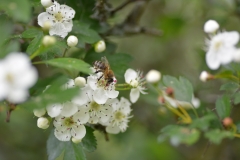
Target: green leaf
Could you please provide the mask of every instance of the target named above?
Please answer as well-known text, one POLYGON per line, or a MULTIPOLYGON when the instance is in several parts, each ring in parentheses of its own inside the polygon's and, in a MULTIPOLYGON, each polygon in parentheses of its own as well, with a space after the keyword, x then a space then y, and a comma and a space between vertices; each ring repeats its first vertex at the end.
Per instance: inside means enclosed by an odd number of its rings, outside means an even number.
POLYGON ((75 144, 70 141, 66 142, 60 141, 55 137, 54 132, 54 128, 51 132, 47 141, 47 146, 48 160, 54 160, 57 158, 65 160, 86 160, 86 158, 81 145, 79 144, 75 144))
POLYGON ((190 126, 192 128, 198 128, 203 131, 206 131, 209 127, 211 122, 215 120, 218 120, 216 116, 216 115, 211 113, 211 114, 206 115, 203 117, 196 119, 194 119, 190 126))
POLYGON ((43 108, 50 104, 58 103, 62 103, 70 100, 79 93, 79 88, 75 87, 69 89, 63 90, 62 87, 68 81, 64 78, 59 78, 56 80, 51 84, 49 84, 50 86, 46 91, 41 94, 34 97, 32 97, 27 101, 21 104, 20 107, 26 108, 27 109, 32 110, 36 108, 43 108))
POLYGON ((74 70, 78 71, 88 74, 92 71, 88 68, 90 68, 90 65, 83 61, 79 59, 71 58, 55 58, 57 59, 53 59, 45 61, 39 62, 39 64, 41 63, 45 63, 52 66, 64 69, 71 71, 74 70))
POLYGON ((64 157, 63 160, 86 160, 86 158, 81 145, 79 144, 75 144, 70 141, 71 142, 67 142, 66 148, 64 153, 64 157))
POLYGON ((31 55, 36 51, 38 50, 42 42, 43 34, 43 33, 39 34, 30 42, 30 43, 26 51, 29 55, 31 55))
POLYGON ((179 78, 179 80, 176 78, 171 76, 165 75, 167 76, 163 76, 163 83, 166 87, 170 87, 173 88, 174 92, 174 95, 177 100, 190 102, 191 103, 193 92, 193 88, 191 83, 186 79, 182 77, 179 78))
POLYGON ((0 10, 2 10, 6 11, 6 13, 10 15, 13 19, 24 22, 28 22, 30 20, 31 12, 31 6, 29 0, 3 0, 2 2, 1 0, 0 10))
POLYGON ((59 141, 55 136, 54 133, 54 129, 52 129, 52 130, 47 141, 47 148, 48 160, 54 160, 61 155, 61 153, 65 150, 66 144, 66 142, 59 141))
POLYGON ((42 34, 42 31, 35 28, 31 28, 27 30, 26 30, 21 34, 22 38, 34 38, 40 34, 42 34))
POLYGON ((209 139, 212 143, 219 144, 221 143, 222 139, 227 138, 232 138, 230 139, 234 138, 234 134, 232 132, 226 131, 222 131, 218 129, 213 129, 215 130, 212 130, 208 132, 205 133, 205 137, 209 139))
POLYGON ((225 95, 217 99, 216 104, 216 110, 220 118, 222 119, 226 117, 230 116, 231 108, 230 98, 227 96, 225 95))
POLYGON ((168 138, 170 138, 172 143, 175 145, 184 144, 191 145, 195 143, 199 138, 200 136, 200 132, 196 129, 192 129, 185 127, 174 125, 169 125, 165 127, 161 130, 161 134, 158 138, 158 141, 161 142, 165 139, 168 138))
POLYGON ((229 82, 225 84, 223 84, 220 88, 220 90, 231 91, 235 91, 239 88, 239 84, 235 82, 229 82))
POLYGON ((82 146, 86 151, 91 152, 95 151, 97 147, 97 144, 96 139, 93 133, 94 131, 93 129, 87 126, 86 127, 86 132, 87 132, 85 136, 82 140, 81 145, 82 143, 82 146))
POLYGON ((94 30, 89 28, 89 26, 84 23, 82 23, 78 21, 74 21, 73 30, 72 32, 75 33, 78 38, 80 42, 82 41, 86 43, 92 44, 97 42, 97 41, 101 40, 101 38, 98 33, 94 30))
POLYGON ((234 94, 234 104, 236 105, 240 103, 240 92, 238 92, 234 94))

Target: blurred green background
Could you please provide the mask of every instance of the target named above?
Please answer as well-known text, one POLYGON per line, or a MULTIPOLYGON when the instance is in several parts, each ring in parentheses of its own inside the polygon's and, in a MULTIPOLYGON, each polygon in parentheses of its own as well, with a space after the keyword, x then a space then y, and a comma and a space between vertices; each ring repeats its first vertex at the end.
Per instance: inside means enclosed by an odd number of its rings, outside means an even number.
MULTIPOLYGON (((140 20, 141 26, 159 29, 163 32, 163 36, 156 36, 145 34, 118 36, 109 36, 108 39, 116 43, 118 52, 131 54, 134 58, 131 65, 135 69, 142 69, 146 74, 149 69, 157 69, 164 75, 183 76, 189 79, 193 83, 196 97, 200 98, 203 107, 214 108, 214 103, 219 93, 220 81, 204 83, 200 82, 199 75, 202 70, 209 70, 205 63, 205 38, 208 36, 203 33, 203 26, 206 20, 210 19, 214 19, 218 21, 222 30, 233 30, 240 31, 240 1, 235 0, 151 0, 145 6, 145 10, 140 20)), ((164 110, 159 110, 160 108, 150 91, 148 95, 142 97, 133 107, 133 117, 126 132, 116 135, 110 135, 110 141, 106 142, 103 134, 96 132, 98 147, 96 151, 92 153, 86 153, 89 160, 203 160, 240 160, 240 154, 237 150, 240 146, 240 139, 228 140, 224 140, 221 145, 214 145, 210 143, 203 137, 195 144, 191 146, 179 145, 181 146, 173 146, 168 142, 158 143, 157 138, 161 128, 168 124, 175 124, 176 122, 173 116, 164 110)), ((10 123, 5 123, 6 114, 6 110, 0 106, 0 160, 42 160, 47 159, 46 146, 46 141, 51 129, 45 130, 39 129, 36 124, 38 120, 33 114, 26 110, 20 109, 15 110, 12 114, 10 123)), ((112 25, 123 21, 132 10, 137 3, 132 3, 116 14, 115 17, 109 20, 112 25)), ((123 0, 108 0, 115 7, 124 2, 123 0)), ((41 72, 41 77, 45 74, 41 72)))

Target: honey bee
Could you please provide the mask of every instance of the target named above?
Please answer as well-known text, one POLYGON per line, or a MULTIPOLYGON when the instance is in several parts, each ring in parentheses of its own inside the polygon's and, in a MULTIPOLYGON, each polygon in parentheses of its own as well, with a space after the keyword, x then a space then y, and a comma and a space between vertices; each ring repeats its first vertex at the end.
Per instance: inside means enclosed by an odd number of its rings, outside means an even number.
POLYGON ((109 62, 108 61, 106 57, 102 57, 101 60, 102 61, 95 61, 93 67, 94 65, 94 69, 96 69, 95 73, 103 72, 101 73, 103 73, 98 79, 98 81, 103 78, 104 78, 105 82, 106 82, 106 86, 108 86, 112 83, 116 83, 117 81, 117 80, 114 75, 114 73, 110 68, 109 62))

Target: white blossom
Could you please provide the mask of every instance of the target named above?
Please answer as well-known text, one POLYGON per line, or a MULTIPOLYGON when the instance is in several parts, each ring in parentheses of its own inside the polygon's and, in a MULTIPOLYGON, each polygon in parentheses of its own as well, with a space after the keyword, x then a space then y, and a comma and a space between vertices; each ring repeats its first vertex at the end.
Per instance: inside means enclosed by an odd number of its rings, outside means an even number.
POLYGON ((207 33, 212 33, 216 32, 219 28, 219 24, 214 20, 208 20, 204 25, 204 31, 207 33))
POLYGON ((230 31, 232 32, 225 32, 219 33, 211 38, 211 40, 207 40, 208 49, 206 55, 206 62, 209 68, 214 70, 218 69, 221 64, 226 64, 231 62, 234 58, 234 56, 236 49, 235 45, 238 43, 239 39, 239 33, 235 31, 230 31))
POLYGON ((99 104, 104 104, 110 98, 116 98, 118 96, 119 92, 115 90, 115 85, 114 87, 115 81, 109 85, 107 87, 106 82, 102 77, 99 81, 99 77, 101 77, 102 73, 97 73, 99 74, 91 75, 87 78, 87 83, 93 91, 93 100, 99 104))
POLYGON ((55 127, 55 129, 54 133, 57 139, 61 141, 69 141, 72 137, 76 139, 81 139, 85 136, 86 132, 86 129, 82 122, 80 122, 78 121, 79 117, 79 115, 75 114, 75 115, 68 117, 60 116, 56 117, 53 123, 55 127))
POLYGON ((37 70, 32 66, 28 56, 22 53, 17 52, 13 52, 6 56, 4 60, 0 60, 0 100, 7 99, 9 102, 14 103, 20 103, 26 100, 28 96, 28 89, 33 86, 36 82, 38 77, 37 70))
POLYGON ((46 12, 39 14, 38 19, 38 24, 42 27, 44 27, 44 24, 47 23, 51 24, 51 26, 49 30, 49 34, 52 35, 57 35, 63 38, 65 38, 70 31, 71 31, 73 26, 72 19, 73 19, 75 15, 75 11, 70 7, 66 5, 61 5, 55 1, 53 5, 47 8, 46 7, 46 12))
MULTIPOLYGON (((89 87, 87 89, 83 89, 81 93, 84 93, 82 94, 87 96, 82 96, 78 98, 82 99, 83 97, 87 99, 86 103, 81 106, 78 109, 81 111, 84 107, 84 112, 90 113, 89 114, 89 118, 88 122, 93 124, 100 123, 106 123, 109 119, 112 113, 113 109, 114 106, 117 105, 118 102, 117 99, 108 99, 105 104, 100 104, 96 102, 93 98, 94 91, 89 87)), ((81 104, 84 101, 79 100, 81 104)), ((74 100, 75 103, 78 103, 78 101, 74 100)))
POLYGON ((146 81, 150 83, 154 83, 158 82, 161 78, 161 73, 159 71, 155 70, 151 70, 147 73, 146 77, 146 81))
POLYGON ((48 119, 44 117, 39 117, 41 118, 38 118, 37 122, 37 126, 42 129, 47 129, 49 126, 49 120, 48 119))
POLYGON ((53 6, 53 0, 41 0, 41 5, 42 3, 43 7, 47 8, 51 6, 52 4, 53 6))
POLYGON ((106 129, 107 133, 118 134, 120 131, 123 132, 127 129, 128 126, 129 118, 131 118, 130 114, 131 110, 130 105, 131 107, 131 103, 126 99, 122 97, 119 103, 113 107, 114 109, 113 113, 108 123, 104 124, 107 126, 106 129))
POLYGON ((68 37, 67 41, 67 45, 70 47, 75 47, 78 43, 78 38, 75 36, 72 35, 68 37))
POLYGON ((99 53, 103 52, 106 48, 106 46, 105 41, 101 40, 97 42, 94 47, 95 51, 95 52, 99 53))
POLYGON ((139 71, 136 72, 135 70, 131 69, 127 69, 124 76, 125 78, 125 82, 129 84, 132 88, 130 92, 130 99, 132 103, 135 103, 138 99, 140 95, 140 93, 144 94, 148 94, 143 90, 147 90, 146 89, 143 85, 145 84, 145 79, 143 77, 141 72, 139 71))
POLYGON ((193 105, 194 108, 199 108, 200 106, 200 100, 193 95, 192 97, 192 101, 191 101, 193 105))

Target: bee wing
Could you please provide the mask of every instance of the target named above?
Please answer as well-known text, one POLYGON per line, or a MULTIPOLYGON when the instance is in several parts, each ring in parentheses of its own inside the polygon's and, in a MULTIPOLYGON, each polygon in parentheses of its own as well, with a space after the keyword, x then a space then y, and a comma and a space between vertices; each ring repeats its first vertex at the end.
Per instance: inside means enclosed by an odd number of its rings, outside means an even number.
POLYGON ((101 58, 101 61, 105 63, 105 65, 110 67, 109 63, 106 57, 105 56, 101 58))

